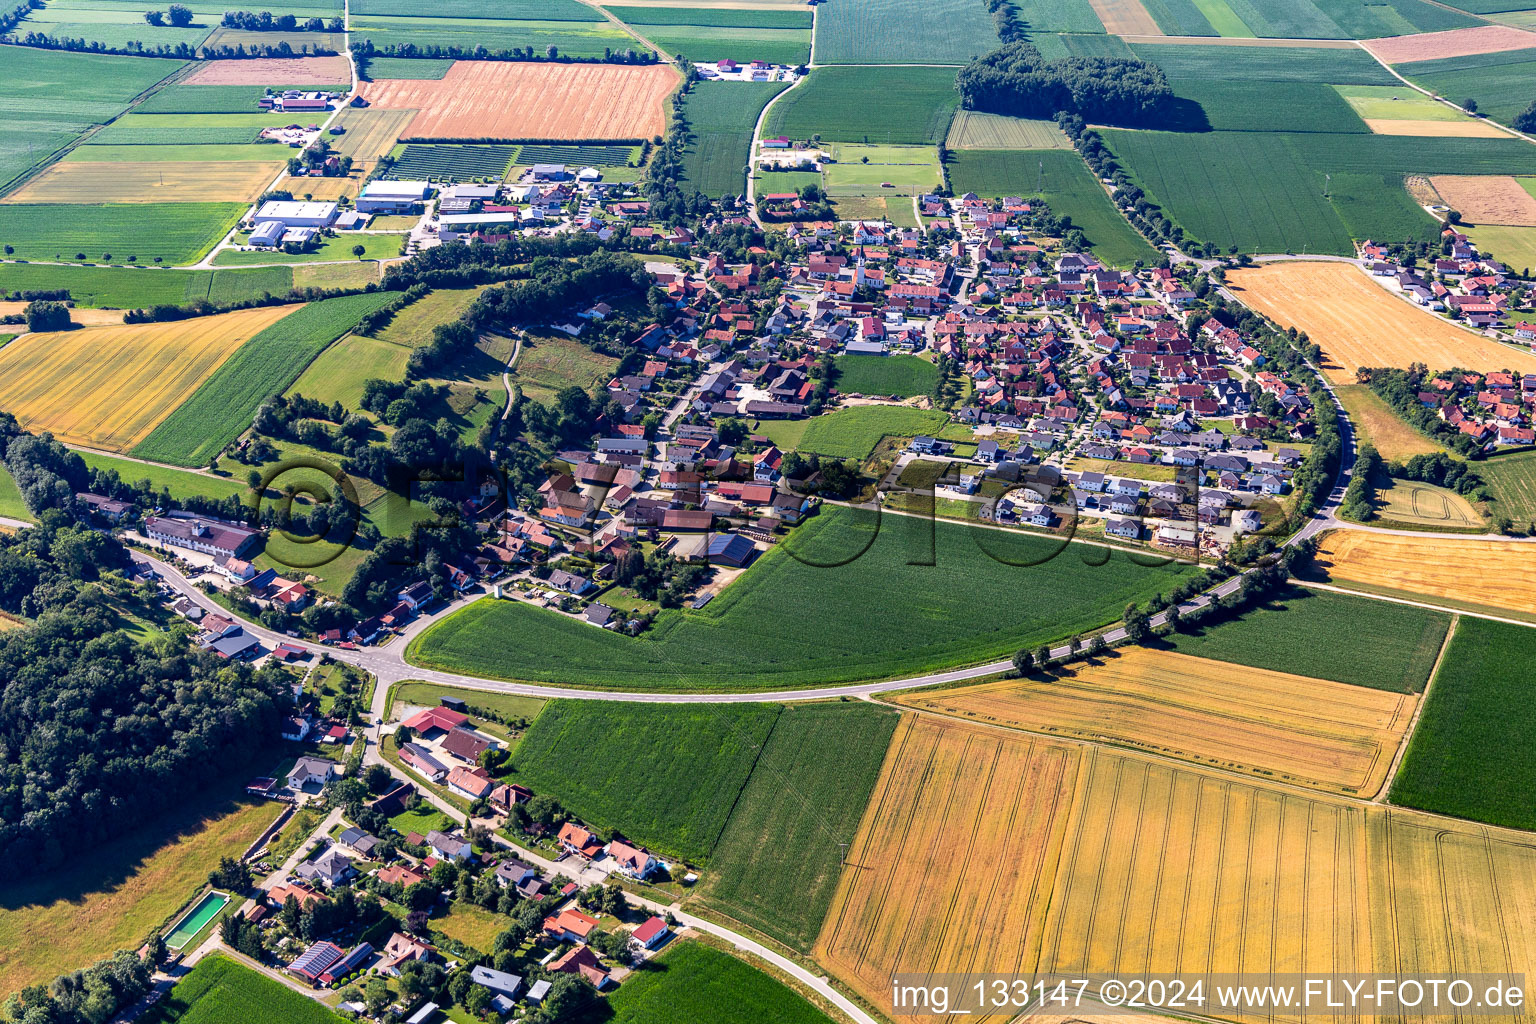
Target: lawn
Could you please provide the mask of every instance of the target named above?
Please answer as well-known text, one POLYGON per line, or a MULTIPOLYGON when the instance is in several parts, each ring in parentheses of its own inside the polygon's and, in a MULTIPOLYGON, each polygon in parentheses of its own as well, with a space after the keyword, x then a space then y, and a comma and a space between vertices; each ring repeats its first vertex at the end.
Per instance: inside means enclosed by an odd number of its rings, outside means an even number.
POLYGON ((391 293, 381 292, 336 298, 308 304, 245 343, 186 400, 132 451, 135 456, 178 465, 205 465, 248 427, 259 404, 285 390, 323 349, 367 314, 395 298, 391 293))
POLYGON ((1529 529, 1536 520, 1536 452, 1523 451, 1496 455, 1474 465, 1476 470, 1487 482, 1495 500, 1493 511, 1507 516, 1521 529, 1529 529))
POLYGON ((206 875, 222 856, 240 854, 277 817, 278 806, 229 796, 230 785, 221 795, 209 793, 121 838, 75 853, 69 865, 43 873, 31 869, 8 881, 0 898, 0 947, 8 951, 0 967, 0 990, 9 993, 101 959, 118 949, 136 949, 152 931, 167 923, 206 881, 206 875))
POLYGON ((812 948, 842 871, 843 843, 850 843, 858 827, 899 715, 858 702, 787 706, 781 714, 716 846, 702 893, 706 901, 734 919, 805 953, 812 948))
POLYGON ((147 307, 157 304, 184 304, 200 298, 229 302, 259 297, 264 293, 284 295, 293 287, 293 272, 286 267, 239 270, 154 270, 146 268, 55 266, 34 264, 0 263, 0 290, 7 291, 66 289, 78 306, 117 308, 147 307))
MULTIPOLYGON (((816 20, 816 60, 822 64, 963 64, 1000 46, 995 27, 985 6, 972 0, 860 0, 856 3, 833 3, 818 9, 816 20)), ((891 98, 900 97, 902 89, 893 83, 890 88, 891 98)))
POLYGON ((389 819, 389 824, 404 836, 414 832, 424 836, 427 832, 450 827, 453 823, 446 814, 436 809, 434 805, 424 804, 416 809, 403 812, 389 819))
POLYGON ((1174 564, 1143 565, 1098 546, 1061 544, 1055 540, 891 515, 827 507, 757 562, 702 611, 663 610, 651 631, 634 640, 596 629, 553 612, 505 601, 480 601, 434 625, 411 643, 407 657, 415 664, 506 679, 550 681, 600 688, 695 690, 796 686, 884 678, 1007 657, 1020 647, 1057 639, 1117 620, 1126 604, 1171 587, 1188 569, 1174 564), (1000 606, 993 594, 1019 595, 1000 606))
POLYGON ((0 205, 0 241, 14 248, 16 259, 120 264, 126 262, 180 264, 194 262, 223 236, 247 208, 245 203, 212 202, 208 203, 51 204, 0 205))
POLYGON ((903 398, 930 393, 937 383, 938 373, 936 366, 927 360, 914 356, 897 354, 888 356, 848 355, 837 356, 834 362, 837 374, 836 383, 838 391, 843 394, 892 395, 903 398))
POLYGON ((555 700, 547 703, 519 743, 511 763, 517 781, 538 793, 551 795, 570 811, 591 824, 621 830, 626 836, 665 855, 700 864, 708 859, 782 709, 776 704, 710 704, 666 705, 555 700))
POLYGON ((1333 87, 1362 118, 1389 120, 1438 120, 1451 121, 1462 120, 1465 116, 1452 108, 1405 86, 1340 86, 1333 87))
POLYGON ((1429 694, 1389 795, 1392 803, 1515 828, 1536 829, 1536 808, 1530 798, 1536 782, 1536 707, 1529 698, 1533 681, 1529 657, 1530 633, 1527 628, 1472 618, 1462 618, 1429 694))
MULTIPOLYGON (((828 141, 861 142, 919 145, 942 142, 959 101, 954 69, 925 67, 896 68, 823 67, 816 70, 770 109, 764 134, 804 139, 817 135, 828 141)), ((818 52, 818 60, 827 61, 826 54, 818 52)), ((856 11, 858 5, 845 5, 856 11)))
POLYGON ((948 416, 941 412, 898 406, 854 406, 811 418, 797 449, 835 458, 863 460, 871 454, 876 446, 886 436, 912 437, 936 432, 947 422, 948 416))
MULTIPOLYGON (((1536 228, 1523 226, 1484 226, 1466 228, 1468 235, 1480 251, 1490 253, 1496 258, 1516 269, 1528 269, 1536 266, 1536 228)), ((1531 275, 1521 274, 1525 278, 1531 275)))
POLYGON ((663 954, 629 977, 607 1000, 613 1024, 757 1024, 770 1021, 774 1024, 831 1024, 831 1019, 786 985, 733 955, 695 941, 674 940, 663 954))
POLYGON ((1127 267, 1138 259, 1153 263, 1158 254, 1123 217, 1077 153, 1070 151, 1040 151, 967 150, 950 152, 949 172, 952 188, 958 193, 973 191, 986 197, 1041 195, 1055 215, 1066 218, 1087 236, 1095 254, 1109 263, 1127 267))
POLYGON ((493 952, 495 937, 508 926, 508 920, 473 904, 462 902, 455 902, 450 905, 448 914, 430 921, 431 927, 440 933, 482 952, 493 952))
POLYGON ((475 708, 493 712, 507 719, 534 718, 545 705, 544 699, 496 692, 458 688, 432 683, 407 681, 397 685, 392 691, 392 700, 427 707, 436 706, 442 696, 458 697, 475 708))
POLYGON ((1187 654, 1243 665, 1403 693, 1421 692, 1440 650, 1450 619, 1445 613, 1334 593, 1297 588, 1234 620, 1224 622, 1193 634, 1178 634, 1170 639, 1172 648, 1187 654))
POLYGON ((224 956, 216 955, 202 960, 171 989, 167 997, 140 1019, 146 1024, 175 1021, 179 1024, 224 1024, 231 1021, 243 1021, 252 1024, 338 1024, 345 1020, 320 1001, 309 998, 253 969, 224 956))
POLYGON ((937 147, 923 146, 870 145, 854 143, 840 143, 833 146, 835 162, 825 166, 823 173, 826 190, 833 195, 882 195, 882 187, 888 183, 908 194, 921 191, 931 191, 943 185, 937 147))
POLYGON ((0 517, 4 517, 32 522, 35 518, 23 499, 19 488, 9 470, 0 464, 0 517))
POLYGON ((750 158, 752 132, 762 108, 787 87, 785 83, 700 82, 694 85, 685 98, 683 114, 692 133, 683 157, 684 178, 695 188, 711 196, 742 193, 745 187, 744 169, 750 158))
POLYGON ((182 501, 196 497, 219 499, 247 495, 248 489, 244 481, 231 478, 131 460, 91 451, 78 451, 79 455, 91 469, 116 472, 121 480, 130 484, 147 480, 156 492, 167 491, 173 500, 182 501))
POLYGON ((374 261, 399 258, 407 233, 343 233, 333 237, 326 237, 316 249, 307 252, 292 254, 279 250, 220 251, 212 260, 216 267, 279 263, 294 264, 351 260, 374 261), (354 248, 360 245, 365 250, 361 256, 355 255, 354 248))
POLYGON ((11 46, 0 47, 0 61, 7 71, 0 83, 0 189, 74 139, 92 125, 101 124, 122 113, 134 97, 184 66, 183 62, 158 58, 121 57, 11 46))

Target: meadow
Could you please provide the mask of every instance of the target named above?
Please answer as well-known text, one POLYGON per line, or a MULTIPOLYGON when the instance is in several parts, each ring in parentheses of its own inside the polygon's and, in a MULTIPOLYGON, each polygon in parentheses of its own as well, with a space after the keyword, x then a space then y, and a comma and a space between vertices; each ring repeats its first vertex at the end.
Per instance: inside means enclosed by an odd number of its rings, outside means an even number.
POLYGON ((1322 534, 1316 557, 1317 568, 1331 582, 1344 587, 1429 602, 1446 607, 1492 614, 1536 622, 1536 586, 1528 571, 1529 557, 1523 545, 1488 540, 1452 537, 1391 535, 1349 530, 1335 530, 1322 534))
MULTIPOLYGON (((1049 905, 1050 889, 1071 807, 1072 780, 1079 758, 1077 751, 1050 740, 910 713, 899 724, 861 827, 847 854, 847 866, 815 949, 817 960, 885 1014, 891 1014, 891 976, 900 971, 934 972, 1029 973, 1049 905)), ((924 1016, 910 1019, 938 1022, 947 1018, 924 1016)))
MULTIPOLYGON (((1353 384, 1335 387, 1335 393, 1345 408, 1361 444, 1371 444, 1383 458, 1389 461, 1401 461, 1420 454, 1433 454, 1444 449, 1404 421, 1379 397, 1366 385, 1353 384)), ((1481 470, 1487 477, 1486 467, 1481 470)))
POLYGON ((684 114, 692 135, 683 154, 684 179, 693 187, 709 196, 742 194, 745 188, 745 168, 750 161, 752 133, 763 107, 787 87, 784 83, 745 83, 699 82, 691 88, 684 101, 684 114))
POLYGON ((1157 259, 1157 253, 1122 216, 1082 160, 1074 151, 1039 151, 964 150, 950 152, 949 173, 952 188, 959 193, 971 191, 987 197, 1042 195, 1055 216, 1070 218, 1071 224, 1086 235, 1096 256, 1113 265, 1128 266, 1138 259, 1151 263, 1157 259))
POLYGON ((561 333, 552 331, 544 334, 530 333, 524 334, 523 347, 511 372, 511 380, 527 397, 552 406, 557 393, 566 387, 575 386, 590 389, 606 383, 618 365, 616 358, 594 351, 579 341, 561 333))
MULTIPOLYGON (((827 67, 814 70, 808 79, 774 105, 768 116, 764 134, 804 139, 817 135, 828 141, 865 142, 919 145, 940 143, 945 137, 959 99, 953 68, 885 68, 827 67)), ((818 51, 818 60, 827 61, 827 55, 818 51)), ((850 5, 846 9, 856 11, 864 8, 850 5)))
POLYGON ((1245 47, 1236 50, 1228 46, 1137 43, 1131 47, 1136 56, 1160 65, 1169 79, 1208 79, 1225 82, 1232 80, 1234 68, 1239 60, 1243 78, 1247 80, 1305 82, 1339 85, 1392 85, 1400 83, 1364 50, 1308 47, 1245 47))
POLYGON ((341 297, 308 304, 254 337, 241 348, 132 450, 135 456, 176 465, 205 465, 248 427, 258 406, 269 398, 283 391, 325 347, 352 327, 363 316, 390 301, 394 296, 382 292, 341 297))
POLYGON ((1450 620, 1446 613, 1324 591, 1293 588, 1234 619, 1188 633, 1179 633, 1167 638, 1170 648, 1182 653, 1241 665, 1403 693, 1421 693, 1439 654, 1450 620))
POLYGON ((163 303, 184 304, 200 297, 228 303, 258 297, 266 293, 283 296, 293 287, 293 272, 286 267, 233 270, 156 270, 149 268, 59 266, 7 263, 0 265, 0 292, 42 289, 66 289, 77 306, 125 309, 145 307, 163 303))
POLYGON ((1249 667, 1239 678, 1229 664, 1175 653, 1132 647, 1029 680, 1007 680, 894 696, 896 703, 974 722, 1131 748, 1158 755, 1330 792, 1371 797, 1385 785, 1394 754, 1413 718, 1416 697, 1249 667))
POLYGON ((642 26, 641 31, 647 40, 666 53, 684 56, 696 62, 705 62, 731 59, 741 62, 759 61, 795 66, 805 64, 810 58, 811 31, 801 29, 780 29, 741 27, 692 26, 642 26))
POLYGON ((403 380, 410 349, 371 337, 349 334, 321 352, 289 388, 288 392, 328 403, 339 402, 350 409, 356 409, 362 397, 364 383, 370 379, 403 380))
POLYGON ((862 460, 868 457, 885 436, 909 437, 935 433, 948 420, 944 413, 901 406, 854 406, 812 418, 797 449, 833 458, 862 460))
POLYGON ((511 763, 519 781, 538 793, 553 796, 572 813, 592 824, 615 829, 656 852, 698 864, 707 861, 782 709, 775 704, 663 705, 553 700, 545 705, 518 745, 511 763))
POLYGON ((0 989, 8 993, 87 965, 120 949, 136 949, 151 931, 163 926, 204 883, 221 856, 238 855, 274 821, 279 809, 270 803, 211 797, 187 805, 121 837, 83 852, 65 867, 9 881, 0 900, 0 943, 8 954, 0 969, 0 989))
POLYGON ((903 398, 930 393, 938 381, 938 370, 932 362, 918 357, 898 354, 887 356, 841 355, 834 360, 837 373, 836 386, 839 392, 844 394, 859 393, 867 395, 893 395, 903 398))
POLYGON ((662 955, 648 961, 606 1000, 612 1024, 756 1024, 765 1020, 778 1024, 831 1024, 831 1019, 787 985, 728 953, 696 941, 674 940, 662 955))
MULTIPOLYGON (((367 73, 367 80, 386 79, 440 79, 445 76, 454 63, 453 59, 372 57, 368 62, 367 73)), ((476 9, 485 9, 476 3, 476 9)))
POLYGON ((1495 499, 1494 510, 1509 517, 1519 528, 1528 529, 1531 523, 1536 523, 1536 452, 1524 451, 1496 455, 1477 464, 1477 470, 1487 483, 1495 499))
POLYGON ((1513 226, 1488 226, 1467 229, 1469 236, 1480 251, 1489 253, 1514 268, 1528 269, 1536 267, 1536 228, 1513 226))
POLYGON ((841 875, 843 848, 837 844, 851 842, 877 778, 899 716, 861 702, 789 705, 784 707, 714 849, 701 894, 706 903, 740 922, 804 953, 814 942, 841 875))
POLYGON ((96 124, 102 124, 122 113, 136 96, 183 67, 183 62, 156 58, 121 57, 0 45, 0 59, 7 71, 0 85, 0 189, 96 124))
MULTIPOLYGON (((134 114, 182 114, 201 113, 250 114, 258 111, 257 103, 266 91, 265 87, 252 85, 191 85, 173 84, 159 90, 134 109, 134 114)), ((272 83, 278 88, 283 83, 272 83)))
POLYGON ((83 39, 86 44, 115 49, 133 49, 137 44, 174 46, 181 43, 195 48, 205 42, 217 23, 217 19, 207 15, 199 16, 187 27, 176 27, 166 24, 155 28, 147 24, 141 12, 130 9, 97 10, 73 8, 56 4, 32 11, 11 31, 18 35, 34 32, 59 38, 83 39))
POLYGON ((173 500, 181 501, 197 497, 221 499, 233 496, 244 496, 250 493, 244 482, 227 476, 217 476, 116 457, 95 451, 80 451, 79 454, 89 469, 116 472, 121 480, 131 484, 147 481, 155 491, 168 493, 173 500))
POLYGON ((514 145, 435 145, 411 144, 404 147, 385 176, 396 180, 430 180, 455 182, 485 179, 502 180, 521 148, 514 145))
POLYGON ((36 520, 21 494, 19 487, 9 470, 0 465, 0 516, 30 522, 36 520))
POLYGON ((236 1020, 256 1024, 337 1024, 345 1020, 321 1002, 307 997, 253 969, 224 956, 215 955, 202 960, 174 986, 166 997, 142 1018, 146 1024, 216 1024, 236 1020))
POLYGON ((505 918, 471 903, 459 901, 450 904, 448 913, 432 920, 431 927, 436 931, 480 951, 490 951, 494 949, 494 941, 497 934, 505 929, 505 918))
POLYGON ((164 203, 90 204, 0 204, 0 241, 13 247, 16 259, 93 263, 122 263, 130 261, 145 264, 158 261, 170 264, 192 263, 218 242, 248 206, 237 202, 164 203))
POLYGON ((123 452, 146 438, 190 393, 213 375, 235 352, 293 311, 291 307, 272 306, 168 323, 81 328, 70 332, 33 334, 0 350, 0 388, 6 395, 7 408, 32 432, 49 431, 64 442, 123 452))
POLYGON ((1536 811, 1528 797, 1536 780, 1536 764, 1527 754, 1536 738, 1536 714, 1528 697, 1531 678, 1528 663, 1530 632, 1527 628, 1466 617, 1460 619, 1443 663, 1436 678, 1390 793, 1392 803, 1513 828, 1536 829, 1536 811))
POLYGON ((242 113, 173 115, 128 113, 92 135, 85 147, 130 145, 137 146, 147 145, 166 146, 240 144, 253 143, 262 128, 273 126, 279 119, 268 113, 242 113))
MULTIPOLYGON (((226 249, 219 252, 211 262, 217 267, 282 263, 296 264, 347 260, 376 261, 400 258, 408 232, 371 232, 362 234, 342 233, 332 238, 325 238, 314 250, 298 253, 264 250, 239 251, 226 249), (364 252, 358 256, 353 250, 360 245, 364 252)), ((236 242, 243 242, 246 236, 236 236, 236 242)))
POLYGON ((1010 656, 1019 647, 1068 636, 1116 620, 1130 600, 1142 600, 1172 585, 1186 570, 1177 564, 1141 566, 1107 549, 887 514, 876 524, 871 513, 827 507, 757 562, 702 611, 664 610, 651 631, 637 639, 624 638, 522 603, 483 600, 443 620, 414 640, 406 654, 413 664, 508 679, 554 681, 598 688, 701 690, 730 686, 763 689, 895 676, 1010 656), (988 596, 1004 592, 1020 595, 1003 609, 988 596), (627 665, 622 683, 614 678, 613 665, 627 665))
POLYGON ((531 46, 540 52, 553 45, 559 53, 571 56, 602 56, 605 49, 616 50, 639 47, 634 38, 606 21, 579 22, 547 20, 496 20, 466 17, 401 17, 365 15, 352 17, 350 25, 352 41, 366 39, 380 49, 395 45, 413 45, 417 47, 458 46, 470 50, 479 45, 495 50, 531 46))
POLYGON ((511 719, 535 717, 546 703, 543 699, 499 692, 459 688, 424 682, 405 681, 391 688, 390 703, 402 702, 424 707, 436 706, 442 696, 453 696, 464 700, 474 708, 482 708, 511 719))
MULTIPOLYGON (((909 0, 865 0, 857 4, 830 4, 818 11, 815 30, 817 63, 829 64, 963 64, 998 47, 999 43, 995 28, 984 6, 964 0, 933 0, 922 4, 909 0)), ((894 85, 890 90, 893 97, 899 93, 894 85)), ((886 72, 893 79, 899 76, 886 72)))

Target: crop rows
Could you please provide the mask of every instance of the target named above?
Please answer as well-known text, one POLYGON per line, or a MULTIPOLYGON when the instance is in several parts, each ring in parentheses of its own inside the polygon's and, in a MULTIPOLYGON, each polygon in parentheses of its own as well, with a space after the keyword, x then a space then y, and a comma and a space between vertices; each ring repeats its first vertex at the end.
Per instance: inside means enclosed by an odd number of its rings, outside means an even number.
POLYGON ((385 176, 393 179, 418 180, 459 181, 480 178, 500 179, 504 177, 510 164, 518 156, 519 147, 512 145, 427 145, 413 144, 406 147, 385 176))

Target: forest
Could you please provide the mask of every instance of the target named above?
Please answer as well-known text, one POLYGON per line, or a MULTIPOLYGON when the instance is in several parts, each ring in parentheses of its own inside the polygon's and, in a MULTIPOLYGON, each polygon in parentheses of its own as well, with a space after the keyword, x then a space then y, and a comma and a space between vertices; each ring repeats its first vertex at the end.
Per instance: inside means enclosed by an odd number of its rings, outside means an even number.
POLYGON ((1131 125, 1152 123, 1175 99, 1161 67, 1134 58, 1076 57, 1048 60, 1029 42, 1017 40, 979 58, 960 70, 957 81, 964 108, 1012 116, 1050 118, 1060 113, 1074 114, 1092 122, 1131 125))

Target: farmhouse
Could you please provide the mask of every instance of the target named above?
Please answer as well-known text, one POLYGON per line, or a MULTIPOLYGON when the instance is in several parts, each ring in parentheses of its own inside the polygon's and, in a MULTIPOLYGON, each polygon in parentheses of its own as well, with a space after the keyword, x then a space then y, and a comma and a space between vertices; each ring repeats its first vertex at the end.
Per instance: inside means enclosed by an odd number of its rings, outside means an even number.
POLYGON ((252 546, 260 535, 257 531, 240 524, 183 512, 170 512, 163 516, 150 516, 143 521, 143 533, 151 541, 227 558, 238 557, 252 546))

